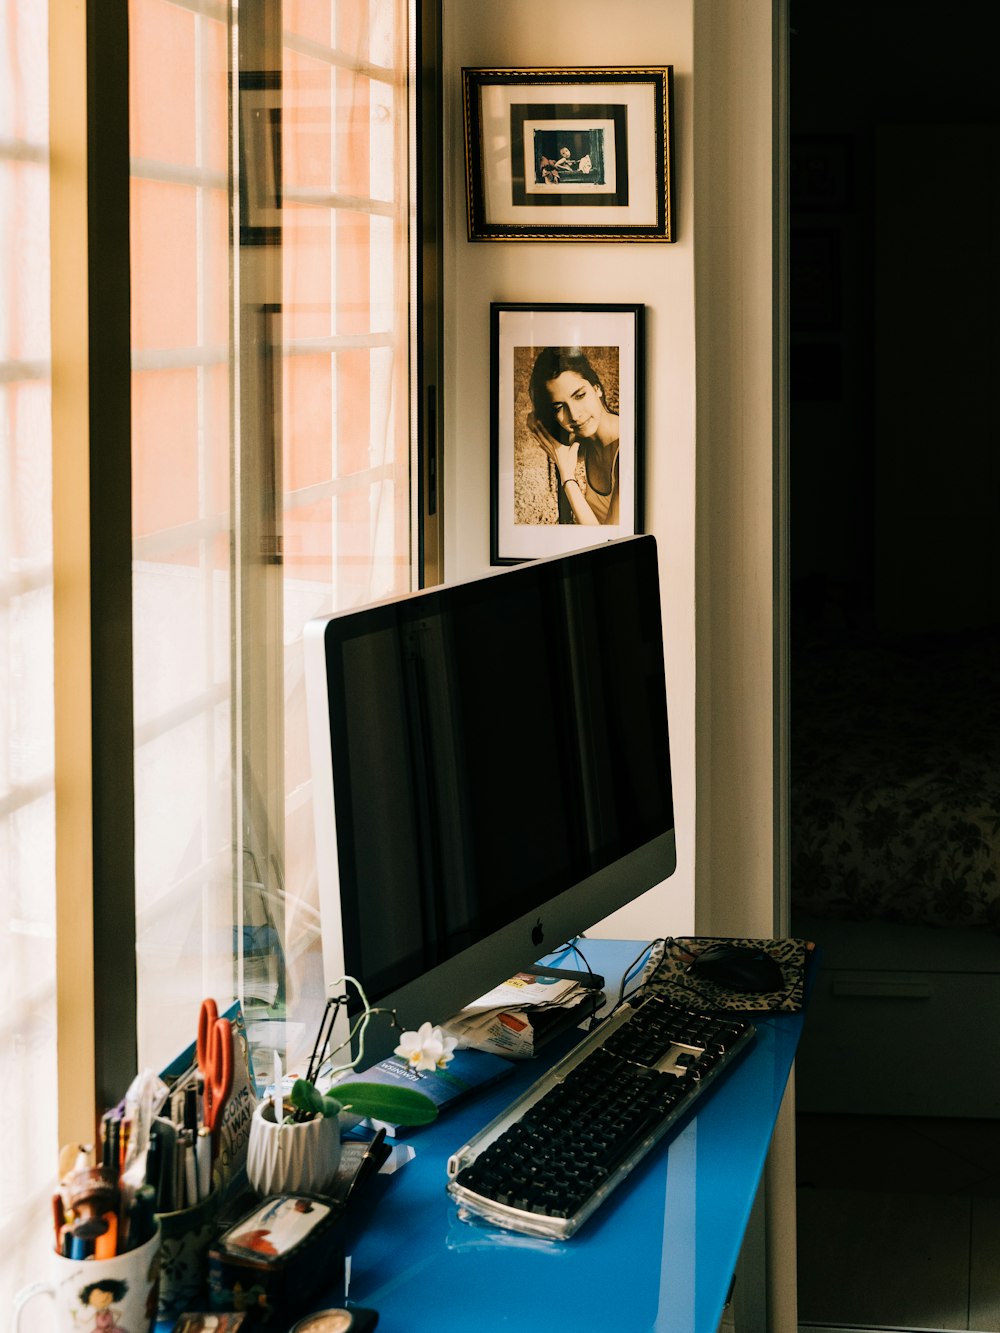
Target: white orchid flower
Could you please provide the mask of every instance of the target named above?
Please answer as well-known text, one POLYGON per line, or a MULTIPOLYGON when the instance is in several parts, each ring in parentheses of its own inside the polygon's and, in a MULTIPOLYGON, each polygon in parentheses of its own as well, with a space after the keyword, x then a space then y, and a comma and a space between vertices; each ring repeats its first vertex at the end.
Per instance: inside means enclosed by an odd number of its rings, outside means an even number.
POLYGON ((405 1060, 415 1072, 431 1071, 436 1068, 444 1069, 452 1059, 457 1042, 455 1038, 446 1034, 441 1028, 425 1021, 416 1032, 411 1031, 402 1033, 399 1045, 395 1049, 395 1054, 405 1060))

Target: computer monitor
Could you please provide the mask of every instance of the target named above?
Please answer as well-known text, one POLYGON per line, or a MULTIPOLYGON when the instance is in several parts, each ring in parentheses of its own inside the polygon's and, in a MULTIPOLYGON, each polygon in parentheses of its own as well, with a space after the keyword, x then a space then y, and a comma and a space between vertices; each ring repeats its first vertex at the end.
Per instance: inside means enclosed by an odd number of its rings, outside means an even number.
MULTIPOLYGON (((580 933, 674 872, 676 856, 656 545, 652 536, 637 536, 313 620, 305 628, 305 654, 324 969, 328 988, 347 975, 360 979, 371 1003, 395 1011, 404 1030, 449 1018, 470 1001, 580 933)), ((365 1064, 383 1055, 399 1040, 387 1024, 372 1024, 365 1039, 365 1064)))

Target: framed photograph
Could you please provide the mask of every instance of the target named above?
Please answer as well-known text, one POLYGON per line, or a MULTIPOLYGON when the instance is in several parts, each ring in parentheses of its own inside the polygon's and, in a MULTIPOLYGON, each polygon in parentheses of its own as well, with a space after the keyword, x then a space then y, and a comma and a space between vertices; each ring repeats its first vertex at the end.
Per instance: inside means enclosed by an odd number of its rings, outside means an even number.
POLYGON ((239 83, 239 114, 240 124, 239 147, 240 244, 244 246, 281 245, 282 197, 281 131, 282 97, 280 71, 254 71, 241 73, 239 83))
POLYGON ((468 228, 469 240, 675 241, 672 178, 672 66, 633 69, 463 70, 468 228))
POLYGON ((491 309, 491 564, 503 565, 565 553, 642 531, 642 467, 644 424, 644 306, 626 304, 492 304, 491 309))

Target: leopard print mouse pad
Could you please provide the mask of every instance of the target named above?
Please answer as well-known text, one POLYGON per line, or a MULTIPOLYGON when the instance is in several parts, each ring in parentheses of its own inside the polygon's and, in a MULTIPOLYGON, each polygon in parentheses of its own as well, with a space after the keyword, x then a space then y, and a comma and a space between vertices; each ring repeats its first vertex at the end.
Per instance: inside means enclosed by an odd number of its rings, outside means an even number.
POLYGON ((690 1009, 708 1008, 713 1010, 797 1012, 802 1009, 806 961, 814 946, 810 942, 796 938, 766 939, 703 937, 668 938, 657 942, 644 968, 640 983, 643 993, 658 995, 674 1003, 690 1009), (691 974, 690 967, 696 956, 706 947, 720 943, 763 950, 779 964, 785 984, 774 992, 755 993, 739 992, 691 974))

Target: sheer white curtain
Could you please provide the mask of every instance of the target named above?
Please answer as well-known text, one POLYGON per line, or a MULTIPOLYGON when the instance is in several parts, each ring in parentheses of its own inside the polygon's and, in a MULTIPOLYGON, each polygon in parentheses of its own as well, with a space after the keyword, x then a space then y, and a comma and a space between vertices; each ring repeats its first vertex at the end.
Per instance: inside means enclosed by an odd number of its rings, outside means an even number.
POLYGON ((57 1158, 55 1012, 55 825, 53 779, 53 674, 49 262, 48 71, 48 7, 44 0, 0 0, 0 1088, 0 1140, 5 1145, 0 1157, 0 1311, 8 1311, 12 1294, 28 1275, 41 1272, 52 1240, 50 1194, 57 1158))

